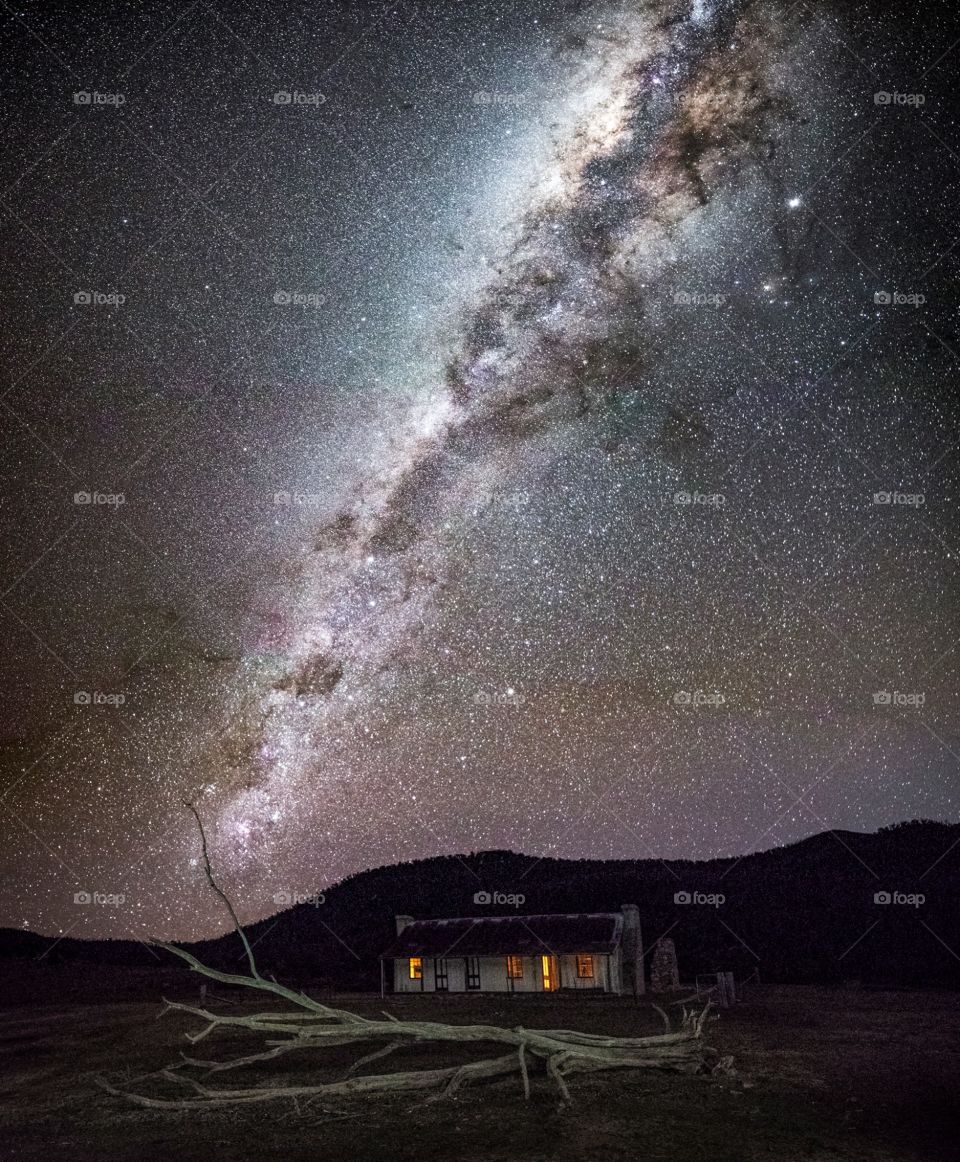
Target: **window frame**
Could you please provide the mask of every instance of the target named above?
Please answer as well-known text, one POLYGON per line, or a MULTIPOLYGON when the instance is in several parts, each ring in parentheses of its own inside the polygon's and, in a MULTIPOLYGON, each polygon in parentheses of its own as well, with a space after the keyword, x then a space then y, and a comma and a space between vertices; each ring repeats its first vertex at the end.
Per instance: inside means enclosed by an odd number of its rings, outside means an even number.
POLYGON ((413 981, 423 981, 423 956, 408 957, 408 969, 409 979, 413 981))
POLYGON ((505 957, 507 979, 513 981, 524 979, 524 973, 523 956, 512 954, 505 957))
POLYGON ((596 971, 595 958, 593 954, 575 954, 576 974, 578 980, 592 980, 596 979, 596 971), (584 971, 585 968, 589 968, 589 971, 584 971))
POLYGON ((479 957, 465 957, 465 985, 466 991, 481 991, 481 969, 479 957))

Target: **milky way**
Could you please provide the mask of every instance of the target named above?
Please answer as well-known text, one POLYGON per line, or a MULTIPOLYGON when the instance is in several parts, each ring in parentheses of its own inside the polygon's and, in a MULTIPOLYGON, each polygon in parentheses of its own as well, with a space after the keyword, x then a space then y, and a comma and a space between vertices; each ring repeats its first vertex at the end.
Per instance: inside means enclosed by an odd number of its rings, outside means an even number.
MULTIPOLYGON (((306 779, 324 779, 324 738, 332 720, 377 697, 378 680, 414 648, 423 625, 437 616, 438 595, 449 585, 447 532, 475 505, 478 490, 504 490, 533 443, 556 442, 557 431, 609 405, 620 380, 644 365, 643 328, 647 288, 662 282, 675 255, 674 232, 698 213, 775 127, 767 113, 776 103, 759 62, 765 48, 747 22, 653 4, 639 13, 608 9, 584 29, 582 46, 561 75, 561 85, 577 94, 572 111, 551 129, 552 150, 543 169, 530 173, 530 204, 518 218, 513 242, 475 302, 462 305, 465 321, 439 383, 428 385, 409 418, 402 418, 374 474, 359 481, 356 494, 318 531, 279 649, 279 670, 266 693, 255 689, 263 719, 253 727, 261 737, 242 747, 241 780, 255 785, 226 810, 227 829, 255 856, 267 841, 262 824, 275 800, 304 794, 306 779), (248 843, 253 815, 258 841, 248 843)), ((215 773, 225 766, 221 749, 211 761, 215 773)))
MULTIPOLYGON (((532 854, 702 856, 771 846, 829 826, 875 826, 907 815, 954 815, 956 727, 949 610, 937 600, 953 574, 951 415, 944 389, 954 359, 936 263, 948 246, 949 182, 906 223, 895 160, 908 150, 921 171, 946 124, 917 127, 917 104, 878 101, 896 48, 871 21, 833 26, 800 6, 694 2, 532 8, 526 34, 493 7, 428 23, 421 9, 371 31, 364 68, 392 70, 388 104, 416 110, 417 125, 392 124, 384 141, 417 142, 419 126, 455 96, 462 109, 433 143, 453 173, 422 178, 433 225, 409 248, 402 223, 424 223, 397 180, 391 244, 346 293, 328 274, 298 284, 329 304, 355 294, 357 309, 304 319, 243 376, 228 359, 226 404, 214 393, 193 464, 161 437, 141 457, 166 467, 127 486, 130 498, 112 514, 149 560, 126 573, 99 541, 94 560, 147 609, 153 571, 171 555, 190 592, 214 587, 213 614, 168 613, 159 632, 120 634, 134 665, 116 665, 109 631, 75 669, 69 649, 46 647, 70 672, 67 691, 98 680, 126 693, 118 714, 90 713, 62 741, 53 726, 11 776, 18 857, 33 867, 6 899, 11 921, 46 930, 183 933, 209 929, 215 909, 203 898, 185 797, 208 819, 216 862, 250 918, 274 911, 277 893, 308 893, 360 868, 437 852, 509 846, 532 854), (175 522, 143 514, 180 470, 211 509, 211 527, 158 551, 175 522), (307 384, 315 359, 325 382, 238 435, 244 405, 258 410, 252 375, 307 384), (267 470, 245 469, 239 495, 223 492, 216 412, 267 470), (76 914, 70 903, 77 885, 123 892, 132 905, 111 916, 76 914), (469 78, 455 83, 439 63, 451 40, 469 78), (320 357, 310 335, 338 331, 336 354, 320 357), (237 588, 217 589, 221 555, 237 588), (414 56, 430 96, 404 73, 414 56)), ((376 122, 378 87, 332 74, 315 109, 339 135, 337 92, 366 92, 372 142, 354 125, 341 156, 391 170, 376 122)), ((237 229, 271 216, 252 190, 233 190, 217 207, 237 229)), ((244 331, 253 332, 277 279, 237 260, 258 306, 238 308, 244 331)), ((63 563, 54 608, 78 607, 63 563)), ((200 322, 204 345, 227 348, 220 323, 200 322)), ((28 623, 25 584, 10 596, 10 616, 28 623)), ((289 157, 301 147, 298 129, 274 129, 289 157)), ((361 192, 345 196, 354 231, 364 217, 361 192)), ((213 261, 190 273, 209 289, 219 276, 213 261)), ((293 235, 309 273, 312 234, 293 235)), ((96 340, 128 359, 127 339, 96 340)), ((916 74, 938 56, 920 44, 916 74)), ((115 625, 116 611, 100 607, 93 620, 115 625)))

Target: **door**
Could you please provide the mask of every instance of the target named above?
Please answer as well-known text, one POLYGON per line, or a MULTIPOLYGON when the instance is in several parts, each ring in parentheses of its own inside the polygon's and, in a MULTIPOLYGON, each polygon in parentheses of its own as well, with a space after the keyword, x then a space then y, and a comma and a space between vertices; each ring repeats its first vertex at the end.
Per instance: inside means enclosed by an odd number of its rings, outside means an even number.
POLYGON ((559 986, 559 977, 558 962, 556 957, 547 955, 541 956, 541 963, 543 982, 543 991, 548 992, 555 991, 559 986))

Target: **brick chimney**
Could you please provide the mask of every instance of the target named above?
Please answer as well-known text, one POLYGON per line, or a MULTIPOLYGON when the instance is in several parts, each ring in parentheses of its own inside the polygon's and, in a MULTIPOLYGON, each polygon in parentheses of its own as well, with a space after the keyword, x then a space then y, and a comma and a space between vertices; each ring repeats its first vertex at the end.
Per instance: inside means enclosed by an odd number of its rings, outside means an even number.
POLYGON ((414 923, 414 917, 407 915, 395 915, 396 935, 399 936, 409 924, 414 923))
POLYGON ((645 994, 645 984, 643 962, 643 949, 638 906, 634 904, 622 904, 621 909, 623 916, 622 952, 623 976, 623 990, 635 996, 645 994))

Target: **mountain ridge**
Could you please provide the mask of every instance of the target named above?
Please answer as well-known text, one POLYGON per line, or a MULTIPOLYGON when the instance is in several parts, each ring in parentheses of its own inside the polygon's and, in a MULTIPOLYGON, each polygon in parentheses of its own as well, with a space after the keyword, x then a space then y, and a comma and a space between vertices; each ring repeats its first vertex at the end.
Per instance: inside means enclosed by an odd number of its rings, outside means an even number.
MULTIPOLYGON (((504 849, 431 857, 357 872, 314 896, 245 927, 262 969, 285 979, 319 982, 330 988, 371 988, 379 986, 379 954, 393 939, 395 914, 426 917, 616 910, 624 903, 639 903, 646 952, 660 934, 676 941, 683 975, 731 969, 742 977, 758 971, 768 980, 805 982, 856 979, 882 984, 960 985, 960 825, 921 820, 892 825, 875 832, 825 831, 790 844, 742 856, 701 860, 584 860, 532 857, 504 849)), ((19 929, 0 929, 0 957, 42 958, 52 964, 74 961, 143 966, 169 962, 169 956, 134 940, 52 939, 19 929)), ((243 951, 236 932, 183 944, 207 963, 242 972, 243 951)))

